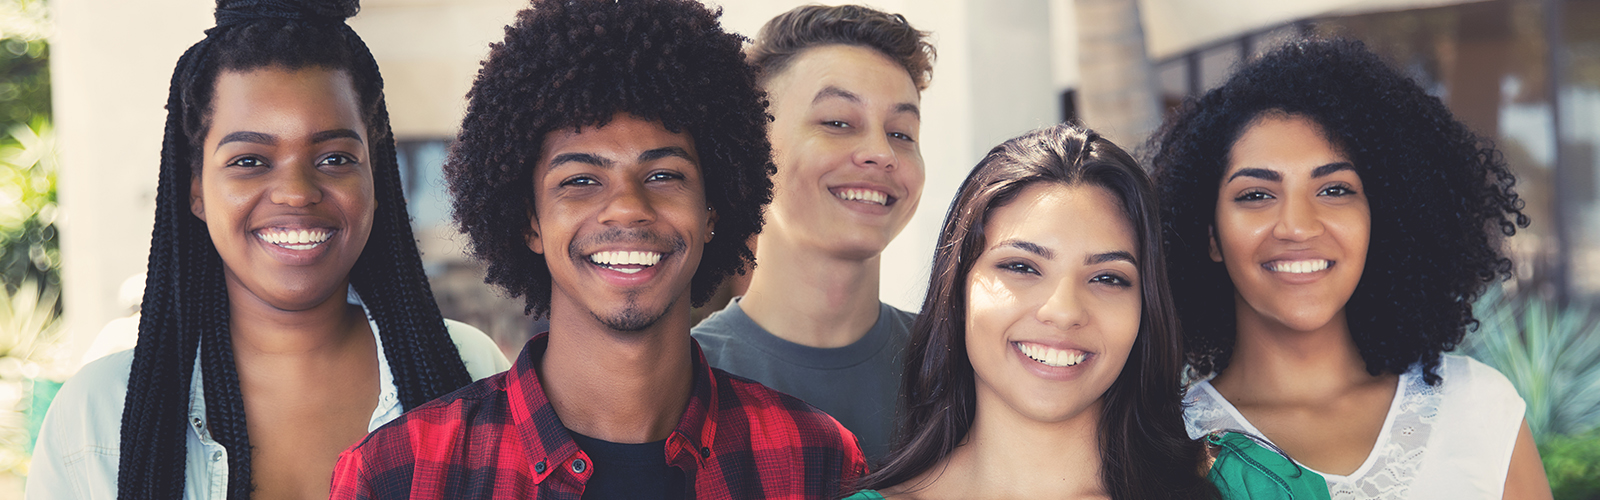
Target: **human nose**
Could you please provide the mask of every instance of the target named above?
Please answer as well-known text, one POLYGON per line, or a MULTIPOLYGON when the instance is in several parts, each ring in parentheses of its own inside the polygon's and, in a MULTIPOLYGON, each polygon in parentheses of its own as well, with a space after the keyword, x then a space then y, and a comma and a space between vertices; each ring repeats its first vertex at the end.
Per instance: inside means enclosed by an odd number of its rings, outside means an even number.
POLYGON ((1062 330, 1070 329, 1083 326, 1087 322, 1088 316, 1087 311, 1079 296, 1079 291, 1072 280, 1062 279, 1038 309, 1036 313, 1037 319, 1041 322, 1062 330))
POLYGON ((295 207, 303 207, 321 202, 323 192, 314 167, 312 168, 284 168, 279 170, 279 181, 273 190, 271 198, 273 203, 295 207))
POLYGON ((613 191, 614 195, 608 200, 600 217, 600 222, 606 224, 618 224, 628 227, 645 224, 653 221, 656 216, 653 206, 643 185, 636 183, 624 183, 613 191))
POLYGON ((878 129, 875 133, 866 134, 854 155, 854 160, 857 165, 865 167, 870 166, 882 168, 886 170, 892 170, 898 166, 899 160, 887 136, 887 132, 878 129))
POLYGON ((1290 241, 1303 241, 1322 234, 1323 226, 1319 218, 1317 208, 1312 201, 1303 197, 1290 197, 1281 205, 1278 220, 1273 229, 1273 236, 1278 239, 1290 241))

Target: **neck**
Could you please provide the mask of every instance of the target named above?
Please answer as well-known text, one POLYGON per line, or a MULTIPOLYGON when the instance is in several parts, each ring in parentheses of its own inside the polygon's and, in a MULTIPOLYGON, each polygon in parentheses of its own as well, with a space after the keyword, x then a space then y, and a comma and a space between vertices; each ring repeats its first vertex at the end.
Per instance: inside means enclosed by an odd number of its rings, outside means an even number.
POLYGON ((1340 310, 1325 324, 1309 331, 1298 331, 1255 313, 1241 297, 1236 297, 1237 336, 1231 359, 1226 370, 1212 381, 1214 386, 1236 404, 1248 404, 1251 400, 1284 402, 1324 400, 1379 377, 1367 373, 1364 361, 1351 336, 1344 311, 1340 310))
POLYGON ((545 393, 564 425, 574 432, 601 440, 622 443, 643 443, 664 440, 675 429, 687 406, 693 383, 693 362, 689 332, 690 315, 686 297, 670 307, 668 314, 642 331, 622 332, 610 329, 595 319, 593 315, 558 296, 552 299, 549 344, 537 368, 545 393))
POLYGON ((1098 438, 1101 403, 1097 401, 1069 420, 1050 423, 1033 421, 1011 410, 1002 402, 980 393, 974 422, 965 442, 924 476, 933 479, 932 489, 942 493, 934 496, 948 498, 1050 498, 1071 499, 1104 497, 1107 493, 1100 477, 1100 451, 1098 438))
POLYGON ((881 253, 862 259, 841 258, 793 244, 777 233, 761 235, 756 249, 757 263, 748 290, 739 303, 744 312, 767 331, 785 340, 810 347, 827 348, 847 346, 859 340, 875 325, 879 315, 879 273, 881 253))
POLYGON ((229 280, 227 286, 229 295, 230 333, 236 357, 255 359, 281 359, 322 357, 339 354, 352 345, 366 344, 364 336, 369 336, 365 316, 360 307, 348 303, 344 292, 348 287, 348 281, 337 288, 338 292, 307 309, 290 311, 277 308, 255 296, 238 283, 229 280))

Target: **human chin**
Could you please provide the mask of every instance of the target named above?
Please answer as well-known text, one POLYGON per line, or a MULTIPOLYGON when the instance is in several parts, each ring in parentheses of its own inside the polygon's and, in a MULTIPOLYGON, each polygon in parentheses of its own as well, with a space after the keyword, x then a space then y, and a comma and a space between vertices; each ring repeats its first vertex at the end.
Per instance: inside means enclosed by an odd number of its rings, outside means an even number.
POLYGON ((655 308, 649 308, 641 305, 631 293, 622 308, 604 312, 591 310, 591 315, 601 324, 614 331, 627 332, 639 332, 656 325, 665 316, 670 308, 671 303, 655 308))
POLYGON ((348 282, 348 270, 342 273, 320 272, 302 269, 280 270, 258 270, 254 272, 240 273, 225 263, 224 274, 231 300, 252 298, 280 311, 304 311, 325 303, 336 297, 341 301, 347 292, 348 282))
POLYGON ((1240 322, 1251 322, 1275 324, 1289 331, 1304 332, 1314 331, 1329 324, 1342 316, 1349 296, 1337 297, 1313 297, 1295 296, 1291 294, 1272 294, 1265 296, 1246 295, 1239 292, 1236 296, 1237 308, 1240 322))

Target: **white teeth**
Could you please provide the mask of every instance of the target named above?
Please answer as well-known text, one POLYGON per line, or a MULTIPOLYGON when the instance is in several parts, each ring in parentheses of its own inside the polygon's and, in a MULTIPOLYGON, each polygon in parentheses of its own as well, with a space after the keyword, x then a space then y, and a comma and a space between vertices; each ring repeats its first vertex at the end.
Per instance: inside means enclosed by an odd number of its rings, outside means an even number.
POLYGON ((869 189, 850 188, 839 191, 835 196, 843 200, 850 201, 863 201, 881 205, 886 205, 888 198, 888 194, 883 192, 869 189))
POLYGON ((662 257, 661 253, 649 251, 601 251, 591 255, 590 260, 595 263, 610 268, 615 271, 631 274, 639 272, 644 268, 657 264, 662 257), (623 265, 644 266, 639 268, 619 268, 614 266, 625 266, 623 265))
POLYGON ((306 250, 317 247, 331 236, 332 231, 324 229, 296 230, 287 230, 265 229, 254 233, 262 240, 278 246, 294 250, 306 250))
POLYGON ((1277 272, 1299 274, 1312 273, 1327 269, 1331 264, 1328 260, 1318 259, 1311 260, 1289 261, 1276 261, 1270 264, 1270 270, 1277 272))
POLYGON ((1084 361, 1089 353, 1075 350, 1065 350, 1055 349, 1039 345, 1019 342, 1017 346, 1025 355, 1032 359, 1048 366, 1059 367, 1074 366, 1084 361))

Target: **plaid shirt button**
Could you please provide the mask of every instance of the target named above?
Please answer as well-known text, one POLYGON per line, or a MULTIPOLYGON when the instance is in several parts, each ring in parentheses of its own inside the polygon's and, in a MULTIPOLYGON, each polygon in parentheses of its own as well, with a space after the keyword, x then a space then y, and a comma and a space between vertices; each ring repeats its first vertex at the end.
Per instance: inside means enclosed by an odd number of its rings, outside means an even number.
POLYGON ((534 466, 534 470, 536 474, 543 474, 547 469, 547 463, 544 461, 538 461, 534 466))
POLYGON ((703 458, 709 458, 711 453, 710 447, 700 447, 700 453, 703 458))
POLYGON ((585 460, 581 458, 574 460, 571 465, 571 468, 574 473, 579 474, 583 473, 587 465, 585 460))

